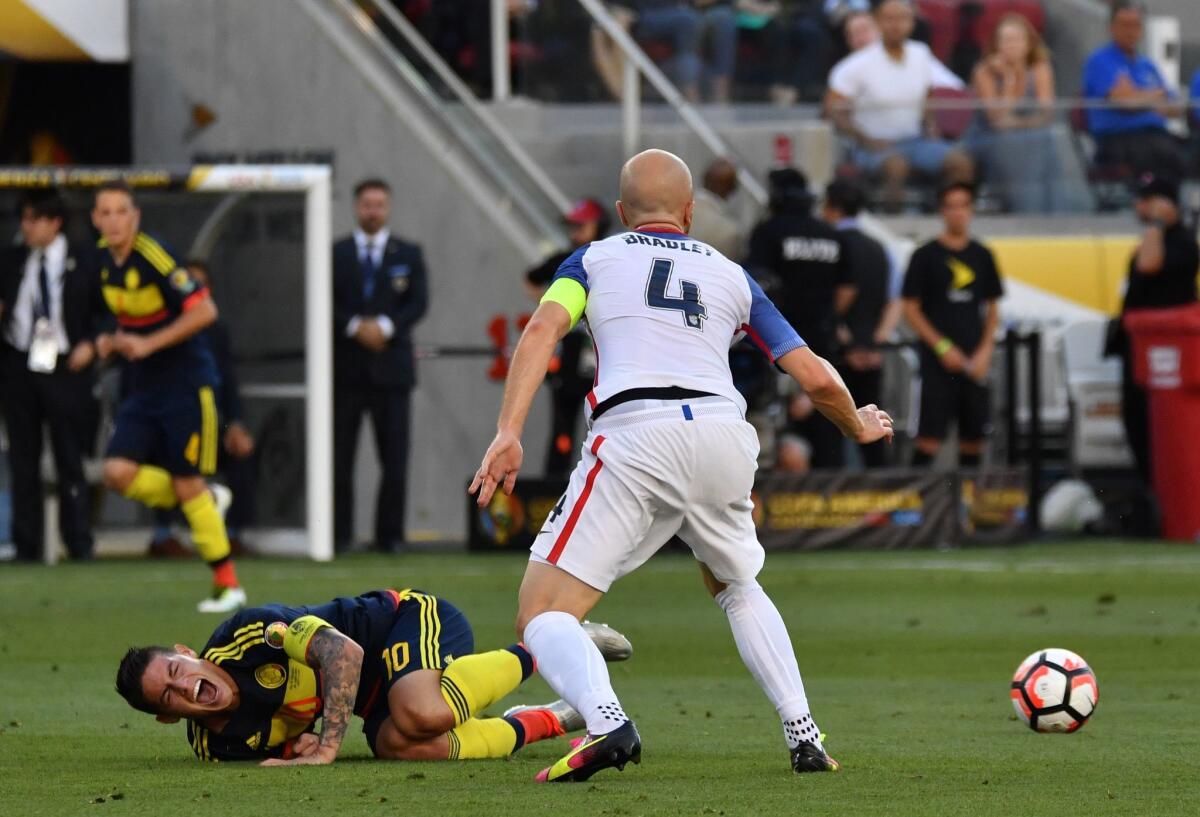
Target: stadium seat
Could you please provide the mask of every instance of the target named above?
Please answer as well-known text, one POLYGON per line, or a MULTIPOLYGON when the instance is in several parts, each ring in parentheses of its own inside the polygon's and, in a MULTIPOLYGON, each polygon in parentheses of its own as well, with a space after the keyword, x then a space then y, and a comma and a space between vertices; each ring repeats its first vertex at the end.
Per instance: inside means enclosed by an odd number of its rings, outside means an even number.
POLYGON ((968 91, 948 88, 932 88, 929 95, 933 102, 932 111, 934 121, 940 134, 946 139, 957 140, 963 136, 970 126, 975 114, 974 108, 966 104, 974 101, 974 95, 968 91), (945 103, 944 108, 938 103, 945 103))
POLYGON ((1130 166, 1122 164, 1099 164, 1095 162, 1096 147, 1088 127, 1086 109, 1081 106, 1075 106, 1068 113, 1073 143, 1083 165, 1097 205, 1098 210, 1108 212, 1127 210, 1132 201, 1131 189, 1134 173, 1130 166))
POLYGON ((917 0, 916 7, 919 15, 927 21, 930 27, 930 46, 935 55, 944 62, 949 59, 959 35, 959 12, 960 0, 917 0))

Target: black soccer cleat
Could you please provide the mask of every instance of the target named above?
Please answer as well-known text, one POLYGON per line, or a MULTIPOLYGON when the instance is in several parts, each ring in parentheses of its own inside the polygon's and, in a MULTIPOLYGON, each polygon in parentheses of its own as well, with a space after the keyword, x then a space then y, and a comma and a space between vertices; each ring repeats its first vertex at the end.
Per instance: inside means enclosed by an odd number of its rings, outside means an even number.
POLYGON ((627 721, 612 732, 599 736, 587 735, 572 746, 572 751, 551 766, 541 771, 534 779, 539 782, 583 782, 603 769, 615 768, 622 771, 627 763, 639 764, 641 759, 641 743, 640 736, 633 722, 627 721))
POLYGON ((824 772, 837 772, 840 768, 840 764, 826 753, 822 748, 811 742, 801 742, 796 748, 791 750, 791 760, 792 768, 795 773, 824 772))

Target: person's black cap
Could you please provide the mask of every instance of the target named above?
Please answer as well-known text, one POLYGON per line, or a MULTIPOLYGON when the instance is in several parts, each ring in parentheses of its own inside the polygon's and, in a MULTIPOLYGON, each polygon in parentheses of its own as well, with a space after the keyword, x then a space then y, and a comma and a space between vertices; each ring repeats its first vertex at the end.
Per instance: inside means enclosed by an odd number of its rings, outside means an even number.
POLYGON ((1163 197, 1177 204, 1179 199, 1179 189, 1178 184, 1166 178, 1147 173, 1138 178, 1135 194, 1137 198, 1163 197))

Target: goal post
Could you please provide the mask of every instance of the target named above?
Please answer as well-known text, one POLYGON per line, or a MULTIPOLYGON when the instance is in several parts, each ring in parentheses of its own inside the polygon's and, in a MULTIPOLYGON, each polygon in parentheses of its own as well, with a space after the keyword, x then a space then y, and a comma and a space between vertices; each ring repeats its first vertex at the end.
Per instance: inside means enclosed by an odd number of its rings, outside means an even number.
MULTIPOLYGON (((224 234, 239 222, 231 216, 257 195, 299 197, 302 201, 302 219, 288 218, 295 205, 285 204, 290 213, 265 213, 265 238, 247 251, 271 279, 269 285, 300 286, 303 303, 302 327, 293 314, 272 315, 270 305, 251 297, 234 300, 230 314, 256 317, 255 335, 268 350, 259 356, 266 361, 290 357, 288 373, 242 390, 242 394, 303 402, 303 439, 291 443, 303 445, 303 509, 292 508, 292 517, 303 517, 303 530, 283 524, 264 532, 269 545, 264 552, 286 555, 306 555, 321 562, 333 559, 333 474, 331 202, 331 169, 324 165, 201 165, 147 167, 13 167, 0 169, 0 208, 11 203, 4 217, 15 221, 17 199, 26 191, 57 189, 68 198, 80 234, 92 189, 109 180, 122 179, 137 192, 143 209, 142 228, 154 233, 173 230, 172 243, 178 251, 221 248, 224 234), (273 334, 292 338, 287 342, 299 348, 284 356, 273 350, 273 334), (301 256, 303 271, 294 275, 289 261, 301 256), (284 260, 273 259, 270 248, 282 246, 284 260), (183 205, 172 198, 181 196, 196 198, 183 205), (294 358, 303 357, 302 367, 294 358)), ((52 531, 47 531, 47 548, 57 548, 52 531)), ((9 236, 15 235, 15 223, 2 223, 9 236)), ((300 426, 297 422, 291 436, 297 436, 300 426)))

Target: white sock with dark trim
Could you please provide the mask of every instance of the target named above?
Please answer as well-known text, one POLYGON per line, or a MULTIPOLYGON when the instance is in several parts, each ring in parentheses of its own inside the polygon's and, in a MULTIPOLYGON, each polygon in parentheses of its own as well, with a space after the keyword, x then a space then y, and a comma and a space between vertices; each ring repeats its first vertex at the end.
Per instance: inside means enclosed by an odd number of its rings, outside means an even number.
POLYGON ((753 581, 728 585, 715 599, 726 613, 740 654, 746 666, 776 709, 783 723, 785 738, 790 749, 807 740, 820 747, 819 732, 812 720, 804 687, 787 629, 776 607, 757 582, 753 581))
POLYGON ((606 664, 599 650, 588 637, 578 620, 568 613, 552 611, 538 615, 527 624, 523 634, 523 642, 537 662, 537 670, 554 691, 584 717, 589 735, 601 735, 613 731, 628 720, 611 686, 606 664))

